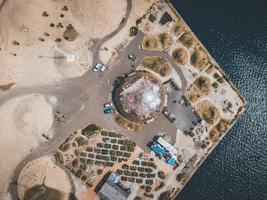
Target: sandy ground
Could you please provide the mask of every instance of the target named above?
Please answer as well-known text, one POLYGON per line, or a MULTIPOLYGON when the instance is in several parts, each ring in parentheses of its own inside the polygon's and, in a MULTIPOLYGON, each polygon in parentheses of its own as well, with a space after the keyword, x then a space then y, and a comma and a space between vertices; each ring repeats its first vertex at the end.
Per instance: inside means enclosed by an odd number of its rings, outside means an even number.
POLYGON ((53 122, 53 118, 51 105, 47 103, 45 97, 41 95, 34 94, 32 95, 23 96, 11 99, 5 103, 0 107, 0 144, 1 148, 0 155, 0 177, 1 175, 0 184, 0 199, 5 198, 2 196, 7 189, 10 177, 12 173, 15 168, 19 163, 32 149, 37 147, 40 143, 45 141, 41 134, 45 134, 51 138, 53 135, 53 131, 51 130, 51 126, 53 122))
POLYGON ((84 74, 92 65, 92 55, 88 50, 88 46, 92 38, 99 38, 113 31, 119 24, 126 10, 126 0, 107 0, 103 1, 93 0, 90 1, 80 0, 73 1, 61 0, 56 1, 52 0, 47 1, 37 0, 7 0, 0 12, 0 85, 14 82, 16 87, 41 85, 48 84, 68 78, 80 76, 84 74), (71 53, 76 57, 75 61, 71 63, 67 63, 65 59, 54 50, 53 45, 57 45, 67 53, 71 53), (63 38, 63 35, 70 23, 78 35, 73 41, 69 41, 63 38), (68 10, 62 10, 63 6, 67 6, 68 10), (62 41, 55 42, 59 39, 62 41))
POLYGON ((62 200, 67 200, 70 192, 71 192, 71 190, 68 178, 64 171, 59 167, 54 164, 54 162, 51 157, 45 156, 47 157, 42 157, 35 160, 27 164, 22 171, 18 180, 19 188, 19 195, 22 200, 24 198, 23 197, 28 189, 36 185, 42 185, 44 181, 45 186, 58 190, 63 194, 63 196, 62 200))
POLYGON ((122 44, 125 48, 134 37, 130 37, 129 35, 130 31, 130 27, 135 26, 136 26, 136 20, 144 14, 147 10, 155 1, 156 0, 135 0, 133 1, 132 2, 132 10, 128 19, 126 26, 117 34, 112 38, 103 44, 102 48, 106 47, 108 49, 107 51, 103 50, 100 53, 100 58, 103 63, 107 65, 109 65, 113 63, 116 58, 119 54, 117 50, 115 49, 120 49, 120 44, 122 44))

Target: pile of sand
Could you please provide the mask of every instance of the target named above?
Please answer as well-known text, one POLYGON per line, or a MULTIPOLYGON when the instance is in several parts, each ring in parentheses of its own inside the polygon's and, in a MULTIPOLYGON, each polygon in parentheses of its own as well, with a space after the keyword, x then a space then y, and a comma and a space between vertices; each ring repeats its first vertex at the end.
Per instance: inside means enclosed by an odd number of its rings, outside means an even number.
POLYGON ((29 135, 32 137, 33 136, 40 141, 41 137, 41 134, 43 134, 47 133, 51 126, 53 122, 52 114, 52 110, 51 106, 47 103, 44 97, 39 95, 35 95, 33 96, 25 99, 17 105, 14 111, 13 116, 13 122, 18 130, 22 133, 29 135))

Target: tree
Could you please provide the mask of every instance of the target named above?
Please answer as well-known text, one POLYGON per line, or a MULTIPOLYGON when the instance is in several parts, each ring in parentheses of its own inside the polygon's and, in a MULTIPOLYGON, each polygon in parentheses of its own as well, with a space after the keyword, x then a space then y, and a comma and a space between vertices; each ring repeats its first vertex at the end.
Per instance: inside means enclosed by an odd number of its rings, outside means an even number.
POLYGON ((133 25, 130 29, 130 37, 135 36, 138 32, 138 28, 134 26, 133 25))

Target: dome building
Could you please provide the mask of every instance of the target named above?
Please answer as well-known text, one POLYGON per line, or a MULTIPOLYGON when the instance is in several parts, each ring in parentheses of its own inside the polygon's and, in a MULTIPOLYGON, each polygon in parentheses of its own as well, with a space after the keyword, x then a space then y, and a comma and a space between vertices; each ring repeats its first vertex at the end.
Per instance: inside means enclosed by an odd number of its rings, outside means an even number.
POLYGON ((119 112, 126 118, 131 121, 139 123, 145 123, 150 120, 156 117, 162 110, 164 106, 165 96, 165 90, 160 80, 150 73, 148 72, 140 71, 131 74, 122 80, 120 85, 116 92, 116 104, 119 112))

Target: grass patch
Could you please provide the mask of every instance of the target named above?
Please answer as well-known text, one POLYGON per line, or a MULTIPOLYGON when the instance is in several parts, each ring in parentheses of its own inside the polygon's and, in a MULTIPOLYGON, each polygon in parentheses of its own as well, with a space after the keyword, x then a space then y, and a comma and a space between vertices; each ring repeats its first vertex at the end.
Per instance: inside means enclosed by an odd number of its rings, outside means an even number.
POLYGON ((142 45, 143 49, 152 50, 160 50, 160 44, 159 40, 155 37, 151 36, 146 36, 143 38, 142 45))
POLYGON ((186 173, 182 172, 182 173, 177 174, 176 179, 177 181, 183 184, 183 183, 187 180, 188 176, 186 173))
POLYGON ((202 77, 197 78, 194 83, 201 94, 206 95, 208 95, 210 93, 211 89, 211 85, 210 81, 208 77, 200 76, 202 77))
POLYGON ((115 121, 118 125, 122 127, 136 132, 141 130, 142 129, 142 125, 137 123, 132 122, 128 120, 122 116, 118 114, 115 117, 115 121))
POLYGON ((195 102, 201 97, 209 95, 211 91, 211 83, 208 77, 200 76, 202 77, 197 78, 190 88, 187 92, 186 95, 189 100, 193 102, 195 102))
POLYGON ((94 124, 91 124, 89 125, 83 129, 82 128, 82 133, 81 134, 89 138, 89 137, 95 133, 97 131, 101 130, 101 128, 94 124))
POLYGON ((169 47, 172 43, 172 38, 166 33, 162 33, 158 35, 158 38, 162 47, 162 49, 165 49, 169 47))
POLYGON ((169 34, 165 33, 162 33, 158 35, 145 35, 143 39, 141 44, 143 49, 150 50, 156 50, 163 51, 163 50, 168 48, 172 43, 173 42, 172 39, 169 34))
POLYGON ((219 132, 215 129, 217 128, 213 128, 209 133, 209 137, 212 143, 213 141, 213 143, 217 142, 220 136, 219 132))
POLYGON ((194 38, 190 32, 185 32, 179 39, 182 44, 188 48, 190 48, 196 46, 197 44, 196 40, 194 38))
POLYGON ((206 100, 205 100, 197 104, 197 108, 196 110, 199 115, 208 123, 212 125, 216 123, 219 120, 220 116, 218 111, 217 108, 208 101, 206 100))
POLYGON ((216 127, 217 131, 221 134, 225 133, 228 129, 229 125, 228 125, 227 121, 226 121, 222 119, 222 120, 219 121, 215 127, 216 127))
POLYGON ((130 34, 129 35, 130 37, 135 36, 138 32, 138 28, 134 26, 133 25, 130 29, 130 34))
POLYGON ((206 53, 202 48, 197 48, 199 49, 195 49, 195 50, 191 56, 191 63, 193 66, 201 71, 205 69, 209 63, 209 60, 206 53))
POLYGON ((162 76, 166 76, 170 74, 171 72, 171 67, 169 63, 164 59, 160 57, 145 57, 141 64, 143 65, 143 67, 147 68, 157 73, 162 76))
POLYGON ((177 37, 180 36, 180 34, 184 32, 185 28, 184 23, 183 23, 177 22, 179 23, 174 24, 172 28, 172 30, 176 37, 177 35, 177 37))
POLYGON ((174 50, 172 54, 172 56, 174 60, 177 64, 184 65, 188 62, 189 58, 189 55, 186 49, 184 48, 178 48, 174 50))

